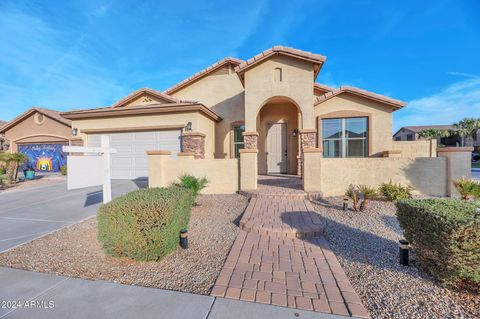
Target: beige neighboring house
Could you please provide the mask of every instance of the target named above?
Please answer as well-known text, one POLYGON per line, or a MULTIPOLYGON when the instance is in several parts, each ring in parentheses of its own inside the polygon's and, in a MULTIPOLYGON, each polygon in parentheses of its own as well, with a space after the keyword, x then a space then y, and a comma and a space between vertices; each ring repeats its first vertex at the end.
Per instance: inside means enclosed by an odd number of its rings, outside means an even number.
POLYGON ((72 140, 71 125, 70 121, 60 116, 58 111, 37 107, 33 107, 15 118, 11 121, 0 127, 0 132, 4 137, 4 141, 3 146, 4 150, 12 152, 20 152, 28 155, 31 165, 40 171, 51 172, 58 172, 61 166, 66 165, 66 156, 62 151, 62 146, 71 144, 75 140, 72 140), (44 160, 39 164, 39 159, 44 160))
MULTIPOLYGON (((325 56, 282 46, 275 46, 245 61, 235 58, 227 57, 162 92, 147 88, 139 89, 108 107, 65 112, 60 115, 72 122, 72 130, 81 145, 99 146, 101 134, 110 136, 112 146, 119 152, 112 155, 113 178, 132 179, 149 176, 151 186, 166 186, 183 173, 208 176, 210 183, 205 192, 232 192, 242 189, 257 189, 257 174, 288 174, 304 176, 304 190, 333 194, 344 191, 343 187, 349 183, 373 183, 386 178, 400 169, 394 165, 415 165, 419 162, 409 162, 414 156, 436 157, 435 147, 424 141, 414 144, 402 144, 392 141, 392 113, 405 106, 404 102, 386 96, 349 86, 334 88, 315 82, 326 60, 325 56), (389 159, 387 173, 375 179, 368 174, 374 158, 381 159, 389 159), (343 174, 358 166, 362 172, 339 179, 334 177, 339 166, 343 174), (330 183, 339 184, 326 190, 328 174, 333 174, 330 183), (409 157, 404 161, 394 161, 388 157, 409 157)), ((440 178, 447 176, 445 159, 419 163, 432 168, 428 173, 440 178), (443 175, 431 173, 439 167, 444 170, 443 175)), ((444 182, 435 189, 427 192, 438 194, 447 192, 444 182)), ((436 181, 426 180, 425 187, 436 181)))
MULTIPOLYGON (((1 132, 0 134, 0 152, 3 151, 4 147, 4 140, 5 142, 4 136, 1 132)), ((1 127, 7 123, 6 121, 0 120, 0 129, 1 131, 1 127)))
POLYGON ((448 131, 455 130, 454 125, 430 125, 426 126, 409 126, 401 127, 393 136, 394 141, 414 141, 423 139, 419 135, 422 131, 432 129, 444 130, 448 131))

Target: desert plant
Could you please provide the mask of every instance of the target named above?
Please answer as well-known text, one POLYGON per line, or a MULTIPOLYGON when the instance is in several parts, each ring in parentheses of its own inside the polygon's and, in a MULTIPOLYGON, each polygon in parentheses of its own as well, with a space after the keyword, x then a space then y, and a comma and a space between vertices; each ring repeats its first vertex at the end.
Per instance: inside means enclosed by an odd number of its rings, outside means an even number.
POLYGON ((360 211, 362 211, 366 209, 369 201, 377 197, 377 191, 375 188, 365 185, 358 185, 357 188, 363 199, 361 203, 360 204, 360 211))
POLYGON ((207 177, 198 178, 194 176, 185 174, 181 176, 180 175, 179 181, 180 179, 180 186, 192 190, 194 194, 194 196, 197 196, 200 191, 206 187, 209 181, 205 178, 207 177))
POLYGON ((182 187, 173 186, 166 188, 157 188, 141 189, 116 198, 109 203, 101 206, 97 215, 98 238, 108 254, 119 257, 124 256, 137 260, 156 261, 167 255, 176 249, 179 243, 179 233, 181 229, 187 228, 190 218, 191 207, 194 199, 193 191, 182 187))
POLYGON ((382 183, 379 187, 379 191, 382 196, 389 201, 393 201, 412 198, 412 192, 414 189, 411 185, 403 186, 400 184, 394 184, 391 179, 388 183, 382 183))
POLYGON ((66 176, 68 171, 67 170, 67 166, 65 165, 61 166, 60 169, 61 175, 66 176))
POLYGON ((476 203, 453 199, 433 199, 415 200, 399 200, 395 204, 397 208, 397 215, 400 225, 403 229, 405 238, 411 242, 422 268, 434 276, 444 285, 452 287, 472 288, 478 292, 480 288, 480 215, 477 211, 476 203))
POLYGON ((455 187, 460 194, 462 199, 466 201, 467 201, 472 197, 476 200, 480 199, 480 182, 478 182, 464 177, 453 181, 453 183, 455 187))
POLYGON ((353 207, 354 211, 362 211, 366 209, 369 201, 377 196, 377 191, 375 188, 365 185, 349 185, 344 195, 351 199, 353 203, 353 207))
POLYGON ((0 161, 5 162, 7 166, 6 175, 6 180, 8 184, 12 184, 16 182, 18 175, 18 170, 20 166, 20 164, 27 162, 30 158, 26 155, 21 153, 0 153, 0 161))

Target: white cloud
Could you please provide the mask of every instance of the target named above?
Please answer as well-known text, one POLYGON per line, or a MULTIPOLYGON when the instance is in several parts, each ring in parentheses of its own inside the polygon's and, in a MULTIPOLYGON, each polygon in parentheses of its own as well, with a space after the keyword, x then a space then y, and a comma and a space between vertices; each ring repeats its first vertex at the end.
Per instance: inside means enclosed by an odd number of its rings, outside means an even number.
POLYGON ((403 126, 418 125, 451 124, 465 117, 480 117, 480 76, 468 74, 459 74, 457 71, 456 75, 462 75, 468 77, 468 79, 456 82, 439 92, 432 95, 410 101, 407 106, 403 109, 394 113, 394 132, 403 126))

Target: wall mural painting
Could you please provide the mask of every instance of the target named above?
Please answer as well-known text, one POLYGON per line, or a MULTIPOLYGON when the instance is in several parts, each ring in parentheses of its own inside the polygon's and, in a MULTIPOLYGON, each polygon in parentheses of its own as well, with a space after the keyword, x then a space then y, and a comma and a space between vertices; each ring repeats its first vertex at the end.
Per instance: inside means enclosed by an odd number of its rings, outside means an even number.
POLYGON ((28 156, 29 158, 29 166, 33 167, 37 172, 59 172, 61 167, 67 165, 66 158, 66 154, 62 150, 63 144, 27 144, 25 145, 18 145, 18 151, 28 156))

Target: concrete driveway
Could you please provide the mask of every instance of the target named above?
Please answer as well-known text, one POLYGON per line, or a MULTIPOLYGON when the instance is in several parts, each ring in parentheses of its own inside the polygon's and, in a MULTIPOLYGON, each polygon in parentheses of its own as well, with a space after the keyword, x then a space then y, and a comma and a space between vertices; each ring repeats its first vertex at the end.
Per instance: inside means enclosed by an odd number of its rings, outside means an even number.
MULTIPOLYGON (((15 191, 0 193, 0 253, 64 227, 78 222, 94 215, 102 201, 102 194, 101 187, 96 187, 67 191, 66 182, 15 191)), ((114 197, 148 185, 146 180, 138 181, 116 180, 112 182, 112 196, 114 197)))

